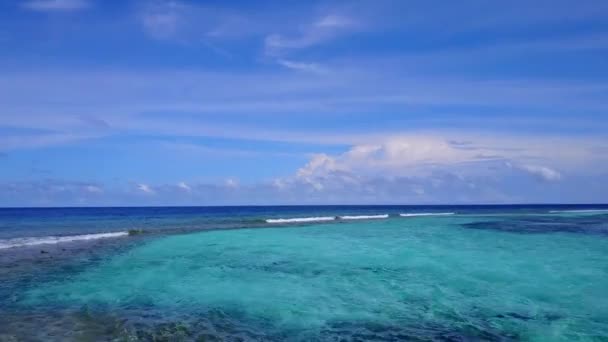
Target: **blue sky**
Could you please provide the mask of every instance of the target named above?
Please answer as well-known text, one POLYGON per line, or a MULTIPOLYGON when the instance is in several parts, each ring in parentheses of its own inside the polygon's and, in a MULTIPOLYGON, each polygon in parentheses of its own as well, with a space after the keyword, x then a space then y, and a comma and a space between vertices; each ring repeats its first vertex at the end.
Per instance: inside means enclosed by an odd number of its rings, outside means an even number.
POLYGON ((22 0, 0 3, 0 206, 191 205, 260 204, 376 204, 608 202, 608 1, 503 1, 185 1, 22 0))

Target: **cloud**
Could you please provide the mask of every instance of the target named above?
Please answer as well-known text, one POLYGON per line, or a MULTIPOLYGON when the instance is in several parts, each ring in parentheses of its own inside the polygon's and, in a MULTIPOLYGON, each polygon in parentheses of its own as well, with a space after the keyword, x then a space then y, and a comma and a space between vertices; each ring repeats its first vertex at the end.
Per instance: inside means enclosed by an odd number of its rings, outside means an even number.
POLYGON ((31 0, 23 3, 23 7, 30 10, 37 11, 72 11, 85 9, 89 7, 90 5, 89 1, 85 0, 31 0))
POLYGON ((149 6, 141 15, 141 22, 146 32, 156 39, 165 39, 173 37, 177 34, 183 19, 182 17, 185 13, 186 9, 185 5, 174 1, 167 1, 163 2, 157 2, 149 6))
POLYGON ((240 184, 239 185, 239 180, 234 178, 230 178, 225 180, 224 184, 227 188, 234 189, 239 188, 240 184))
POLYGON ((591 184, 598 177, 590 177, 580 170, 608 170, 606 163, 588 167, 604 156, 607 150, 594 148, 565 139, 560 140, 470 135, 401 135, 379 138, 353 145, 344 152, 311 154, 306 163, 286 176, 241 185, 236 177, 213 183, 199 183, 194 180, 168 184, 153 184, 139 183, 108 190, 100 185, 91 183, 50 182, 0 186, 5 198, 0 197, 0 203, 31 203, 38 204, 56 199, 72 205, 87 204, 187 205, 222 204, 321 204, 392 203, 399 204, 553 202, 557 201, 580 202, 600 201, 606 194, 599 189, 608 190, 604 185, 591 184), (550 186, 546 183, 560 180, 559 186, 550 186), (10 194, 19 194, 19 201, 10 198, 10 194), (568 174, 568 179, 562 176, 562 170, 568 174))
POLYGON ((359 173, 355 170, 336 169, 326 157, 321 155, 312 157, 311 163, 323 167, 325 171, 321 173, 316 172, 312 174, 299 171, 296 176, 275 180, 272 185, 279 194, 275 198, 295 198, 306 203, 355 204, 359 203, 392 204, 475 203, 510 203, 517 202, 517 192, 509 192, 510 187, 504 185, 508 183, 503 179, 494 179, 478 174, 460 175, 458 170, 450 171, 446 169, 440 170, 429 169, 426 174, 393 176, 381 174, 359 173))
POLYGON ((517 200, 517 193, 527 193, 529 189, 516 187, 531 187, 522 175, 512 170, 520 170, 544 182, 554 182, 562 180, 562 174, 556 170, 556 166, 576 172, 586 168, 596 168, 606 170, 608 166, 606 153, 600 154, 584 145, 578 145, 567 141, 513 137, 499 137, 475 136, 457 137, 434 135, 403 135, 386 138, 378 141, 354 145, 345 152, 337 154, 313 153, 307 163, 297 170, 294 176, 274 183, 275 187, 285 190, 290 185, 299 184, 313 191, 327 194, 328 192, 345 193, 344 188, 357 193, 391 193, 391 186, 398 183, 404 193, 417 196, 428 201, 433 201, 449 193, 456 197, 455 191, 473 201, 477 199, 487 201, 517 200), (511 184, 519 184, 513 189, 511 184))
POLYGON ((314 27, 329 28, 340 28, 355 27, 356 23, 353 19, 343 16, 332 14, 319 18, 313 25, 314 27))
POLYGON ((297 34, 289 35, 275 33, 267 35, 264 41, 266 54, 274 56, 282 54, 283 51, 292 50, 307 48, 327 42, 347 33, 354 31, 359 27, 358 22, 354 19, 346 16, 335 14, 325 15, 306 25, 297 34))
POLYGON ((187 192, 190 192, 192 189, 189 185, 184 182, 179 182, 177 185, 178 188, 187 192))
POLYGON ((314 155, 308 163, 297 172, 299 176, 309 177, 329 172, 346 171, 360 173, 380 173, 392 175, 416 174, 422 167, 435 167, 475 162, 487 162, 495 159, 500 160, 505 159, 504 154, 497 146, 491 146, 491 142, 485 141, 478 144, 471 144, 467 149, 462 149, 460 145, 454 145, 448 140, 440 136, 408 135, 383 139, 379 142, 354 145, 347 152, 334 156, 323 154, 314 155), (496 156, 492 158, 485 157, 486 154, 496 156))
POLYGON ((557 171, 548 167, 535 165, 524 165, 520 167, 520 169, 532 175, 538 179, 544 181, 549 182, 553 182, 558 181, 562 179, 562 175, 557 171))
POLYGON ((149 185, 141 183, 139 184, 137 184, 137 189, 142 192, 148 194, 154 194, 156 193, 154 189, 152 189, 149 185))
MULTIPOLYGON (((380 123, 389 113, 402 114, 402 121, 413 124, 428 122, 438 116, 407 115, 430 106, 455 106, 458 115, 442 115, 447 124, 464 122, 478 125, 503 119, 506 126, 523 122, 527 126, 571 126, 572 122, 582 124, 594 122, 591 127, 607 124, 590 119, 590 115, 565 115, 569 120, 549 120, 521 114, 526 111, 550 110, 560 112, 587 113, 608 108, 605 99, 608 87, 595 83, 523 81, 488 81, 429 76, 422 78, 408 77, 389 66, 382 67, 382 63, 367 64, 339 65, 330 63, 326 68, 332 72, 313 75, 309 73, 256 72, 240 73, 220 71, 181 70, 132 72, 127 70, 74 72, 11 72, 0 75, 0 100, 3 104, 3 121, 6 125, 25 121, 42 128, 57 127, 73 129, 82 123, 81 117, 94 117, 119 130, 124 122, 144 129, 143 123, 152 119, 141 117, 148 112, 171 112, 178 116, 183 112, 216 113, 240 113, 247 116, 268 114, 313 115, 367 113, 380 123), (485 116, 472 106, 483 106, 504 111, 500 106, 509 106, 512 114, 485 116), (104 92, 98 92, 98 84, 107 84, 104 92)), ((292 68, 315 70, 318 66, 285 59, 292 68)), ((159 126, 175 126, 173 117, 165 123, 158 122, 159 126)), ((155 116, 155 121, 164 121, 162 117, 155 116)), ((182 128, 190 129, 192 122, 182 128)))
POLYGON ((315 73, 323 73, 327 71, 316 63, 309 63, 299 62, 291 60, 281 59, 277 59, 277 63, 286 68, 298 71, 308 72, 315 73))
POLYGON ((603 203, 607 200, 608 184, 600 179, 585 176, 563 178, 558 186, 549 186, 544 182, 539 182, 521 172, 513 172, 519 168, 499 167, 481 172, 466 172, 466 169, 452 168, 429 169, 423 174, 409 175, 358 174, 356 170, 345 170, 337 168, 325 156, 314 156, 311 163, 327 170, 322 173, 300 174, 247 184, 239 184, 235 179, 218 182, 201 183, 193 181, 183 182, 190 190, 186 191, 180 183, 136 184, 137 191, 133 191, 133 184, 125 183, 105 187, 98 183, 76 182, 57 180, 47 180, 28 182, 0 182, 0 206, 15 206, 144 205, 221 205, 324 204, 453 204, 496 203, 603 203))
POLYGON ((85 187, 84 185, 84 190, 88 192, 89 193, 95 194, 99 194, 103 193, 103 189, 101 187, 94 185, 86 185, 85 187))

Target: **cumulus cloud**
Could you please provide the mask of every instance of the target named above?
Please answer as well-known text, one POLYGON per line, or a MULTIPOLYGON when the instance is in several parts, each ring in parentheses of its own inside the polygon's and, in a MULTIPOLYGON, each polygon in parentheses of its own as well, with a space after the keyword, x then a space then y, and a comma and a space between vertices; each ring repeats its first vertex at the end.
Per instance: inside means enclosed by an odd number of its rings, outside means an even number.
POLYGON ((308 178, 339 172, 349 172, 359 175, 412 176, 423 176, 434 170, 450 169, 475 174, 486 172, 500 168, 512 168, 514 164, 520 169, 548 180, 559 180, 562 176, 555 168, 565 168, 578 169, 582 165, 606 161, 606 155, 598 154, 596 150, 590 148, 590 144, 562 139, 509 137, 468 136, 464 139, 456 139, 449 135, 399 135, 376 140, 372 142, 356 144, 343 153, 331 155, 327 154, 312 154, 310 161, 297 172, 298 177, 308 178))
POLYGON ((592 163, 598 160, 585 146, 576 146, 567 142, 545 141, 524 141, 516 139, 481 137, 470 136, 465 139, 430 135, 392 136, 379 141, 354 145, 345 152, 336 154, 313 154, 307 163, 297 170, 293 177, 288 177, 274 183, 275 188, 285 191, 291 189, 326 196, 340 194, 345 198, 350 197, 368 199, 372 198, 399 199, 409 202, 441 202, 446 203, 487 202, 498 203, 522 201, 521 193, 532 197, 530 187, 562 180, 562 174, 551 165, 560 165, 565 168, 578 169, 582 163, 592 163), (529 177, 522 177, 522 173, 513 170, 522 171, 543 182, 535 184, 530 183, 529 177))
POLYGON ((364 175, 369 174, 383 174, 387 176, 400 176, 417 175, 429 168, 473 162, 485 162, 504 159, 503 152, 494 147, 482 144, 478 145, 469 145, 465 148, 441 137, 429 136, 399 136, 375 143, 370 143, 355 145, 344 153, 332 156, 325 154, 313 155, 308 163, 297 172, 297 176, 306 179, 323 176, 332 173, 343 173, 347 172, 364 175))
POLYGON ((359 175, 349 171, 333 170, 312 177, 301 173, 293 177, 288 177, 273 181, 273 186, 276 193, 273 198, 283 200, 295 198, 295 202, 302 201, 306 203, 341 203, 345 204, 370 203, 380 204, 385 203, 418 204, 439 203, 494 203, 517 202, 514 196, 500 187, 500 181, 475 175, 463 175, 443 170, 430 171, 427 175, 392 176, 388 177, 380 174, 359 175))
POLYGON ((89 1, 83 0, 31 0, 23 3, 23 7, 30 10, 37 11, 68 11, 79 10, 84 9, 90 6, 89 1))

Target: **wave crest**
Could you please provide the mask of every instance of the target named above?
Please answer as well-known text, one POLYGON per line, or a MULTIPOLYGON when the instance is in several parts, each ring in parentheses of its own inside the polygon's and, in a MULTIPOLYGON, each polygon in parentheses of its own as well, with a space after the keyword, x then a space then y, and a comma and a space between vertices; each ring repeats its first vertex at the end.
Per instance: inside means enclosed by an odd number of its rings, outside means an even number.
POLYGON ((2 240, 0 240, 0 249, 4 249, 16 247, 33 246, 37 245, 62 243, 67 242, 91 240, 106 238, 113 238, 117 237, 128 236, 129 232, 124 231, 121 232, 89 234, 66 236, 54 236, 32 237, 17 238, 2 240))
POLYGON ((441 213, 403 213, 399 214, 399 216, 404 217, 411 217, 430 216, 447 216, 456 214, 453 212, 443 212, 441 213))
POLYGON ((313 217, 293 218, 289 218, 269 219, 264 220, 268 223, 291 223, 310 222, 331 221, 336 219, 337 218, 332 216, 330 217, 313 217))
POLYGON ((382 214, 380 215, 360 215, 352 216, 354 215, 339 216, 339 219, 345 220, 349 220, 368 219, 384 219, 389 217, 389 215, 387 214, 382 214))

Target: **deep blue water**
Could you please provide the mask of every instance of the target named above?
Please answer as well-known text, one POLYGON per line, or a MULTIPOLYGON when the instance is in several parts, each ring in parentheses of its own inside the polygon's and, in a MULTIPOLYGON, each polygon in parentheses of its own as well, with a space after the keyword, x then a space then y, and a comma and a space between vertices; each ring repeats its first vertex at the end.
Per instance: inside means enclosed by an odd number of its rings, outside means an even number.
POLYGON ((159 230, 177 230, 234 228, 265 223, 265 219, 280 218, 322 216, 388 214, 394 215, 411 212, 454 212, 459 214, 526 213, 546 213, 557 210, 579 210, 608 209, 608 205, 474 205, 458 206, 436 205, 404 206, 393 205, 373 206, 241 206, 215 207, 123 207, 59 208, 0 208, 0 239, 54 235, 67 235, 122 231, 132 229, 159 230))

